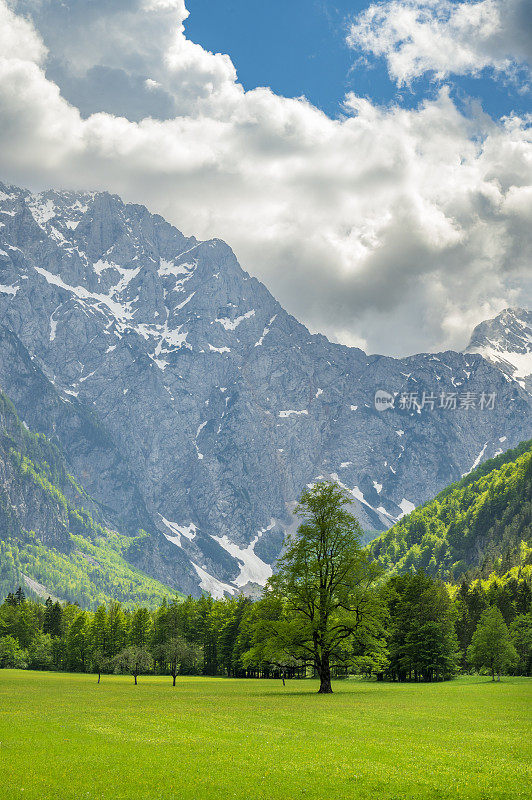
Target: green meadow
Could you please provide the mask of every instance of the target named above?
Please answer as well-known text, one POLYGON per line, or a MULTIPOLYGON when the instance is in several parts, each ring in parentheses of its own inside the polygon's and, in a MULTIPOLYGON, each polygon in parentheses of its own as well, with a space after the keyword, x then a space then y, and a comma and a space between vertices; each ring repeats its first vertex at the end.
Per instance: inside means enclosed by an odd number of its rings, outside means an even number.
POLYGON ((172 689, 170 677, 140 677, 136 688, 131 677, 104 675, 99 686, 94 675, 0 670, 0 795, 3 800, 276 800, 344 800, 388 800, 444 798, 486 800, 532 797, 530 704, 532 679, 507 677, 497 684, 484 677, 464 678, 440 684, 399 684, 336 680, 333 695, 316 695, 317 682, 301 681, 246 680, 182 677, 172 689))

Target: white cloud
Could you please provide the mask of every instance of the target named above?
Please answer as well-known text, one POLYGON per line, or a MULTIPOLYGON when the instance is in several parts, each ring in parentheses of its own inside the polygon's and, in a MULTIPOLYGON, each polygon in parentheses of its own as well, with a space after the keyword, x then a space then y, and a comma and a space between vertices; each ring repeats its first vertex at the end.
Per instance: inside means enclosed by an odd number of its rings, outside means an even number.
POLYGON ((210 53, 185 38, 184 22, 189 15, 183 0, 90 0, 69 0, 59 3, 54 0, 11 0, 13 7, 33 21, 50 53, 46 68, 48 77, 59 85, 65 98, 81 109, 85 116, 98 111, 110 111, 114 103, 115 113, 136 120, 142 119, 142 102, 147 116, 151 114, 162 119, 197 112, 205 98, 218 94, 219 103, 225 106, 236 89, 236 72, 228 55, 210 53), (159 96, 159 103, 154 104, 152 95, 155 90, 159 96))
POLYGON ((30 22, 24 18, 16 15, 5 3, 0 2, 0 53, 4 59, 18 59, 41 63, 46 54, 46 49, 41 39, 30 22))
POLYGON ((477 2, 455 2, 451 0, 387 0, 382 3, 373 3, 354 20, 347 41, 354 48, 386 59, 390 76, 400 85, 409 84, 413 79, 430 72, 440 79, 444 79, 451 75, 477 75, 486 68, 514 77, 519 68, 532 63, 532 14, 529 0, 481 0, 477 2))
POLYGON ((86 4, 70 2, 68 8, 82 17, 87 37, 82 58, 87 69, 111 69, 141 78, 147 95, 164 89, 174 108, 171 119, 143 118, 141 101, 137 120, 110 113, 82 115, 46 71, 51 57, 68 65, 73 43, 82 40, 77 27, 69 41, 59 44, 48 35, 47 0, 26 0, 25 14, 34 2, 38 35, 27 22, 6 12, 5 0, 0 0, 10 42, 18 36, 27 44, 0 53, 0 177, 29 186, 107 189, 159 212, 189 235, 222 237, 232 245, 245 268, 262 279, 285 306, 311 327, 346 343, 364 343, 371 352, 405 353, 427 349, 465 346, 471 326, 509 305, 531 302, 521 290, 529 273, 531 234, 528 193, 532 184, 532 137, 527 121, 516 118, 495 122, 475 108, 468 117, 458 111, 445 89, 417 109, 382 108, 351 94, 346 100, 346 118, 334 121, 305 101, 277 97, 270 89, 242 90, 229 56, 211 54, 186 40, 182 24, 187 12, 182 3, 152 2, 153 7, 114 0, 89 19, 86 4), (159 36, 155 43, 139 33, 138 52, 130 48, 143 24, 159 36), (104 37, 92 51, 92 30, 104 37), (51 53, 46 62, 39 34, 51 53), (127 44, 121 49, 120 29, 127 44))

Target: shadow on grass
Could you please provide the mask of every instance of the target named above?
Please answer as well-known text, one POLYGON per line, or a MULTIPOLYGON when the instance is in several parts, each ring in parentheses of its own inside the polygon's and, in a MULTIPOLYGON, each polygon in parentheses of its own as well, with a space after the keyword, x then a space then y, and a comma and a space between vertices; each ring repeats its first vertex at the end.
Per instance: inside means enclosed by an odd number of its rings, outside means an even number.
MULTIPOLYGON (((379 694, 385 694, 387 690, 394 689, 421 691, 430 687, 435 690, 454 687, 459 688, 465 688, 482 685, 486 686, 491 685, 496 686, 521 684, 528 683, 532 686, 532 678, 525 678, 521 676, 503 676, 500 681, 493 682, 490 677, 478 675, 479 676, 461 676, 447 681, 423 682, 407 681, 403 682, 385 681, 380 682, 372 681, 351 681, 347 683, 340 682, 333 685, 332 696, 338 695, 345 696, 357 696, 365 694, 363 687, 370 685, 376 689, 379 694)), ((325 697, 329 695, 320 695, 316 688, 309 686, 301 688, 277 685, 265 690, 248 692, 252 696, 261 698, 276 697, 300 697, 315 696, 325 697)))
POLYGON ((320 694, 317 689, 312 688, 299 690, 281 686, 278 688, 273 688, 268 691, 258 691, 250 692, 249 694, 255 697, 260 697, 264 698, 269 697, 310 697, 314 696, 321 697, 332 697, 340 695, 345 696, 345 695, 354 696, 361 694, 361 692, 339 688, 337 689, 333 687, 333 691, 332 694, 320 694))

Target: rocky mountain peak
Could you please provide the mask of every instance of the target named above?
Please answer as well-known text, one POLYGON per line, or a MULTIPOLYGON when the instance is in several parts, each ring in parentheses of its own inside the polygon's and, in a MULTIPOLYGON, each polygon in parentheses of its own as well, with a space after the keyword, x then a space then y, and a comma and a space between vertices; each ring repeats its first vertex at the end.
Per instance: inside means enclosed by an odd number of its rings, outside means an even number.
POLYGON ((522 308, 507 308, 493 319, 482 322, 474 330, 466 352, 478 353, 495 365, 511 378, 519 382, 521 386, 532 393, 532 311, 522 308))

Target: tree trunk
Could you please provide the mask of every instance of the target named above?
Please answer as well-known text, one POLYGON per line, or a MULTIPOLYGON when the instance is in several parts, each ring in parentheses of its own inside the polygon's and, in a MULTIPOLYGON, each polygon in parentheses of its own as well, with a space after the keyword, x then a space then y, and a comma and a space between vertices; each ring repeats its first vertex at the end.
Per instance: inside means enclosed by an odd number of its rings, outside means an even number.
POLYGON ((100 683, 101 673, 98 673, 98 684, 100 683))
POLYGON ((173 679, 173 685, 175 688, 176 682, 176 674, 174 674, 172 675, 173 679))
POLYGON ((494 667, 492 667, 492 682, 496 681, 495 680, 495 674, 494 667))
POLYGON ((134 684, 137 685, 137 673, 135 673, 134 676, 134 684))
POLYGON ((329 660, 329 654, 325 653, 321 658, 318 669, 320 680, 320 684, 319 693, 327 694, 332 693, 331 678, 331 674, 329 660))

